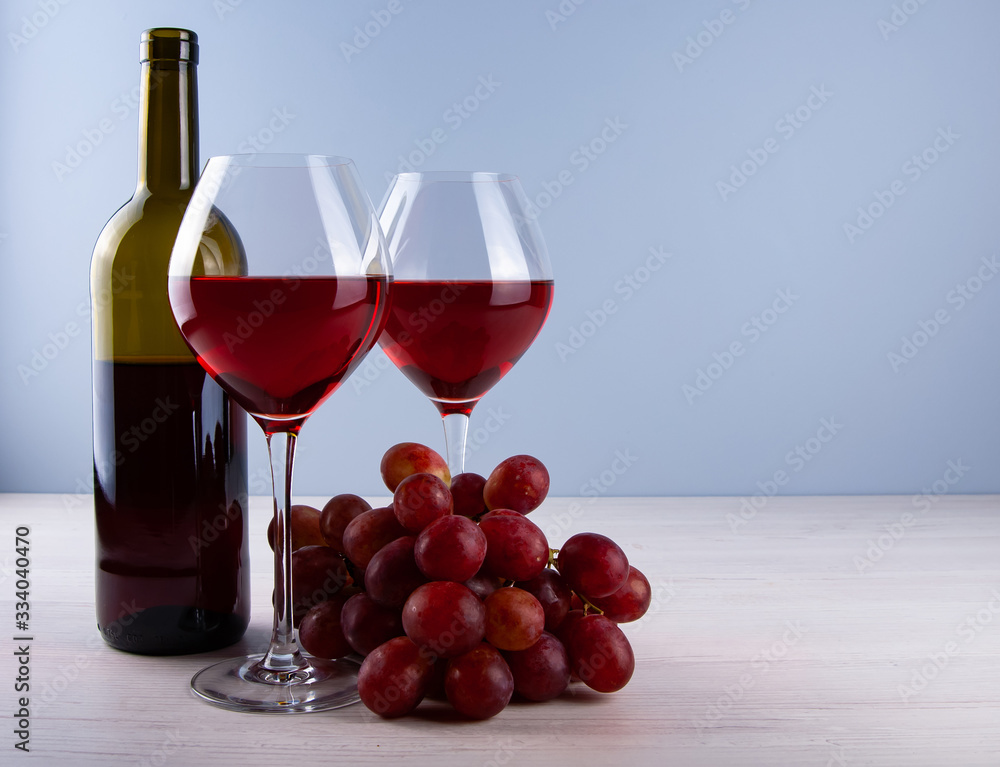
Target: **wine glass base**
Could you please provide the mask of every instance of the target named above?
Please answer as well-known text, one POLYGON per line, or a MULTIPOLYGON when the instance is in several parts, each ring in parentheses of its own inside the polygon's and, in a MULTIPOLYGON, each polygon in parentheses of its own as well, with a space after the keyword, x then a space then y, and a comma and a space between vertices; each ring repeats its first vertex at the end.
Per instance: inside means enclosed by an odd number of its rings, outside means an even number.
POLYGON ((282 680, 274 679, 274 675, 262 671, 259 665, 264 655, 257 654, 225 660, 202 669, 191 678, 191 689, 196 696, 210 703, 231 710, 247 712, 282 713, 302 713, 334 709, 350 705, 360 700, 357 689, 358 662, 348 657, 333 661, 309 658, 309 666, 282 680))

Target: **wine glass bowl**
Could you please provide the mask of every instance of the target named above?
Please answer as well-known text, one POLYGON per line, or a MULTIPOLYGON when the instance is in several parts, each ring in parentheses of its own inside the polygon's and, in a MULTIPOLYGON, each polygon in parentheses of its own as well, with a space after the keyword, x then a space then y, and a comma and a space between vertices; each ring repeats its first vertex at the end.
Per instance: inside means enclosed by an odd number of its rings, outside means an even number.
POLYGON ((383 327, 391 271, 379 222, 350 159, 312 155, 237 155, 212 158, 207 164, 184 215, 171 256, 168 280, 169 301, 179 330, 201 365, 260 425, 267 439, 274 489, 275 529, 275 611, 271 643, 266 653, 224 661, 200 671, 192 680, 192 690, 205 700, 227 708, 246 711, 295 712, 328 709, 357 702, 356 665, 350 661, 324 661, 301 654, 294 635, 291 578, 291 477, 296 439, 305 421, 345 380, 374 345, 383 327), (218 246, 222 241, 239 244, 226 250, 218 246))
POLYGON ((433 402, 444 419, 447 460, 452 477, 463 472, 469 416, 478 401, 512 368, 536 338, 548 316, 554 285, 546 247, 516 175, 480 172, 401 173, 393 178, 382 203, 380 217, 390 254, 394 278, 392 301, 379 343, 390 360, 433 402))
POLYGON ((388 281, 381 232, 352 164, 346 158, 289 155, 212 157, 196 187, 178 233, 170 265, 169 288, 171 308, 182 334, 202 365, 261 425, 299 426, 357 366, 377 339, 388 281), (222 260, 216 243, 222 233, 231 238, 234 232, 243 246, 253 245, 251 257, 222 260))

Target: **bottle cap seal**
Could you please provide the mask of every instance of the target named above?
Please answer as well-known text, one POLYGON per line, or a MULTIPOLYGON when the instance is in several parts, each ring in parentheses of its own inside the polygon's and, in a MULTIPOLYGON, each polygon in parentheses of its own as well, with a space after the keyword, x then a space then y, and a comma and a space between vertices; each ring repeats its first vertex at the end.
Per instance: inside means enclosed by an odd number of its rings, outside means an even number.
POLYGON ((140 41, 140 62, 162 59, 198 63, 198 41, 197 34, 190 30, 175 28, 155 28, 143 31, 140 41))

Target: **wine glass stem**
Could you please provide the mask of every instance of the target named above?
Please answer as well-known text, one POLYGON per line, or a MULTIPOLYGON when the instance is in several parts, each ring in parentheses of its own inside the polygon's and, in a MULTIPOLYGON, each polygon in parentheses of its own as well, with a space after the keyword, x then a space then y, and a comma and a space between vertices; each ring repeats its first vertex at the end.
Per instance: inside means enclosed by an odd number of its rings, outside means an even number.
POLYGON ((292 560, 291 501, 291 485, 296 434, 290 432, 267 433, 267 443, 271 466, 275 523, 274 548, 274 615, 272 636, 268 650, 261 663, 264 669, 274 674, 274 681, 282 681, 282 677, 308 667, 295 640, 292 613, 292 591, 291 564, 292 560))
POLYGON ((469 416, 463 413, 443 414, 443 424, 445 433, 446 459, 452 478, 464 472, 469 416))

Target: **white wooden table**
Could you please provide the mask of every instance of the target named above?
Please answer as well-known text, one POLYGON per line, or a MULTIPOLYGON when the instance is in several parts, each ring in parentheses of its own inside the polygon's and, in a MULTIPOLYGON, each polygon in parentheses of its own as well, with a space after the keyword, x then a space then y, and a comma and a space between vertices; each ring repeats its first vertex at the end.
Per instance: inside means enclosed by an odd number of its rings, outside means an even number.
POLYGON ((1000 765, 1000 496, 943 496, 924 503, 909 497, 773 498, 752 516, 736 499, 550 499, 531 517, 549 533, 553 547, 575 532, 593 530, 613 537, 653 584, 651 613, 625 629, 635 647, 637 671, 625 690, 605 696, 574 685, 574 693, 544 704, 513 704, 491 721, 465 723, 436 705, 398 721, 380 721, 361 707, 301 716, 244 715, 217 709, 192 698, 187 680, 210 659, 264 648, 270 628, 270 562, 263 533, 269 512, 263 498, 252 504, 253 616, 245 640, 228 650, 197 656, 153 659, 110 650, 97 635, 93 606, 93 523, 89 497, 0 494, 0 659, 0 765, 310 765, 314 764, 553 765, 890 765, 1000 765), (30 693, 14 692, 18 669, 14 626, 15 528, 30 526, 31 553, 30 693), (30 754, 14 750, 18 697, 30 699, 30 754))

